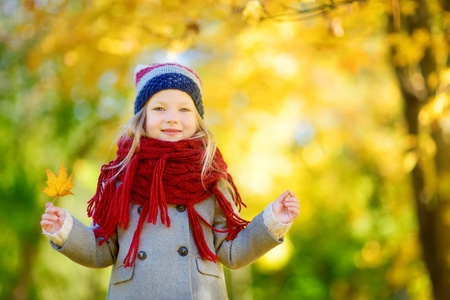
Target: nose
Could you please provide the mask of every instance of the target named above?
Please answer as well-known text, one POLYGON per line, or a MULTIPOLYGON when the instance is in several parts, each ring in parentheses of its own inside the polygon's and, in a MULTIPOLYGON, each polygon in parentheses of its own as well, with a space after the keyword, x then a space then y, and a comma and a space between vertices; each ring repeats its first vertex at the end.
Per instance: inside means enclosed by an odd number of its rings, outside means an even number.
POLYGON ((178 115, 176 111, 169 110, 168 112, 167 110, 166 118, 166 122, 170 124, 178 123, 178 115))

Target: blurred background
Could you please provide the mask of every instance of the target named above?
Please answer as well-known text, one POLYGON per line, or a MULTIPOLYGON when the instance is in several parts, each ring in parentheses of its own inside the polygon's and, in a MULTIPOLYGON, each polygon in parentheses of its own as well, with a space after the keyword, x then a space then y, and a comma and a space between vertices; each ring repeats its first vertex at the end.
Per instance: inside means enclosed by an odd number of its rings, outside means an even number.
POLYGON ((130 0, 126 1, 2 0, 0 6, 0 205, 0 299, 105 299, 111 269, 93 270, 78 265, 52 250, 39 225, 45 203, 51 199, 41 191, 47 179, 44 167, 57 173, 61 158, 74 178, 73 195, 58 199, 56 203, 87 224, 86 203, 94 194, 101 165, 115 157, 114 138, 119 127, 133 115, 134 89, 133 74, 135 65, 155 62, 178 62, 194 69, 203 80, 206 122, 213 131, 233 177, 248 208, 241 212, 249 220, 289 187, 301 201, 301 213, 282 245, 270 252, 253 265, 240 270, 226 272, 230 299, 450 299, 450 137, 449 70, 450 0, 295 1, 291 0, 240 1, 234 0, 130 0))

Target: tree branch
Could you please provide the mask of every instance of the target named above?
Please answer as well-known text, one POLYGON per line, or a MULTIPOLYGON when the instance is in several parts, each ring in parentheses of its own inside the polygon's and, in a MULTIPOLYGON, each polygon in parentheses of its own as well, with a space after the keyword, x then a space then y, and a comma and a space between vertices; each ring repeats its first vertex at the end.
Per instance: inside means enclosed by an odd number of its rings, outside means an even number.
POLYGON ((264 9, 266 16, 261 19, 262 20, 270 19, 283 22, 290 21, 296 21, 308 19, 312 18, 323 13, 334 9, 338 7, 343 5, 347 5, 351 4, 355 2, 363 2, 367 0, 356 0, 334 1, 331 0, 330 3, 323 3, 321 4, 300 2, 300 8, 286 6, 286 9, 290 10, 290 12, 283 13, 272 15, 270 15, 264 7, 263 3, 260 3, 264 9))

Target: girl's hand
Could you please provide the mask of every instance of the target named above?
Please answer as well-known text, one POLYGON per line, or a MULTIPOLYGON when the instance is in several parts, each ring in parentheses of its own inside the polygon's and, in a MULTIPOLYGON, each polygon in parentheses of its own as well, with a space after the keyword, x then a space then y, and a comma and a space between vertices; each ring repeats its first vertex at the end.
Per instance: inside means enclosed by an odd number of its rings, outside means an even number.
POLYGON ((299 201, 294 193, 288 190, 287 190, 279 196, 273 203, 273 211, 275 218, 279 221, 283 223, 288 223, 292 222, 296 219, 299 214, 300 210, 300 206, 299 201))
POLYGON ((46 202, 46 208, 45 212, 42 216, 42 219, 40 223, 42 228, 46 231, 50 233, 54 233, 59 231, 63 225, 66 217, 64 210, 58 207, 55 207, 52 203, 48 202, 47 204, 46 202))

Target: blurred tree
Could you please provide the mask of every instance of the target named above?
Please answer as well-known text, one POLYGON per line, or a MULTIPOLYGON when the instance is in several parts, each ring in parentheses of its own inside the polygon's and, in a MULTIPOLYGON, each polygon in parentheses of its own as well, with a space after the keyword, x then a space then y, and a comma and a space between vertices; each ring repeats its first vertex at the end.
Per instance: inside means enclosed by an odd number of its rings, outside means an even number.
MULTIPOLYGON (((391 61, 404 102, 404 113, 410 137, 409 151, 415 159, 411 174, 418 220, 420 238, 424 259, 427 265, 433 285, 435 299, 450 299, 450 263, 449 259, 450 249, 450 228, 449 224, 450 200, 450 190, 447 183, 450 178, 450 168, 449 83, 450 15, 450 1, 442 0, 437 1, 415 0, 395 0, 390 2, 386 11, 389 17, 388 37, 391 47, 391 61)), ((254 12, 260 7, 259 21, 267 18, 282 21, 302 20, 305 13, 317 15, 346 2, 323 1, 299 2, 300 6, 297 10, 292 7, 287 11, 272 13, 268 11, 269 2, 255 1, 248 8, 254 12)), ((344 34, 339 24, 331 21, 330 30, 336 35, 344 34)), ((248 14, 254 22, 256 13, 248 14)))
POLYGON ((391 58, 402 96, 404 100, 404 110, 409 132, 411 136, 411 150, 417 154, 417 163, 411 172, 414 195, 420 229, 420 237, 424 258, 431 276, 435 299, 450 299, 450 230, 449 216, 450 210, 450 191, 448 183, 450 178, 450 130, 448 121, 449 115, 449 84, 450 14, 450 0, 428 1, 423 0, 407 1, 396 0, 391 2, 388 27, 391 39, 391 58))

